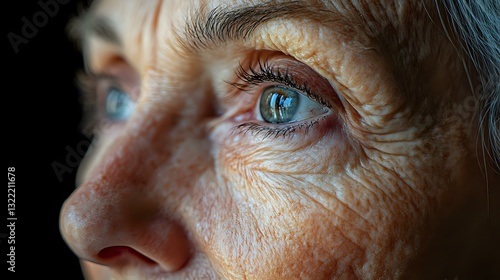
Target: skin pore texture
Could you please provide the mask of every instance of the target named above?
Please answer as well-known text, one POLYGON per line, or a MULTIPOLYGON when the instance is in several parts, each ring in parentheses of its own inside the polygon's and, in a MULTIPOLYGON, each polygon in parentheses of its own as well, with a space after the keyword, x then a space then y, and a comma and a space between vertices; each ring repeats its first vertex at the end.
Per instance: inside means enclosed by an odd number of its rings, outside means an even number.
POLYGON ((473 90, 474 74, 463 68, 462 54, 437 23, 437 7, 434 1, 300 1, 296 2, 222 1, 138 1, 98 0, 74 23, 72 32, 78 37, 87 68, 94 80, 94 118, 98 118, 94 142, 79 170, 77 188, 61 209, 60 230, 69 247, 80 257, 87 279, 435 279, 492 276, 498 240, 490 236, 486 186, 500 183, 498 175, 491 171, 486 178, 477 150, 473 90), (259 99, 265 89, 275 84, 294 89, 323 109, 304 113, 304 117, 288 124, 265 123, 259 112, 259 99), (116 120, 103 112, 111 85, 126 93, 134 106, 125 119, 116 120))

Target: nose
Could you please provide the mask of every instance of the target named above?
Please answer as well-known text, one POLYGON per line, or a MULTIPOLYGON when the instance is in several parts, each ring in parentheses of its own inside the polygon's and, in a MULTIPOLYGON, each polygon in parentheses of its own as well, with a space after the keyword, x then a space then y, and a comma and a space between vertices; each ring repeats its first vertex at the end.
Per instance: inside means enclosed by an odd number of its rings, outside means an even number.
MULTIPOLYGON (((192 245, 188 237, 181 209, 182 198, 196 177, 197 170, 189 159, 197 160, 196 156, 185 154, 194 151, 183 146, 192 145, 204 146, 201 139, 196 145, 191 141, 180 141, 168 135, 187 135, 171 126, 167 127, 151 121, 150 123, 130 126, 138 130, 124 133, 110 145, 101 160, 92 170, 83 182, 65 202, 61 211, 60 222, 60 230, 64 239, 70 248, 82 259, 112 267, 118 270, 131 266, 154 270, 159 266, 163 271, 172 272, 181 269, 189 260, 192 253, 192 245)), ((199 160, 195 166, 203 166, 199 160)))

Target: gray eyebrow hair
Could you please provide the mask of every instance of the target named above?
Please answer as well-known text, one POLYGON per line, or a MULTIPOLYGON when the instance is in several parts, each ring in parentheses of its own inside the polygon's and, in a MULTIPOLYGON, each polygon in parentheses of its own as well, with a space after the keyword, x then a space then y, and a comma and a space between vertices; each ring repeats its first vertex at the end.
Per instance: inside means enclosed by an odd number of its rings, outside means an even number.
POLYGON ((224 7, 220 6, 208 12, 204 12, 205 7, 202 7, 194 12, 188 20, 183 32, 178 39, 179 43, 188 51, 195 52, 201 49, 206 49, 215 48, 221 44, 231 41, 244 40, 248 39, 258 27, 274 19, 287 17, 288 18, 309 18, 307 19, 321 18, 326 19, 331 18, 334 13, 326 9, 322 3, 318 0, 315 4, 307 3, 300 1, 288 1, 286 2, 269 2, 261 3, 249 6, 233 7, 224 7))
POLYGON ((103 17, 99 17, 95 18, 91 18, 93 19, 88 21, 88 30, 92 33, 96 35, 100 38, 106 41, 114 44, 120 46, 122 45, 120 38, 107 19, 103 17))
POLYGON ((76 43, 77 46, 81 51, 83 39, 87 34, 93 34, 103 40, 121 47, 122 43, 120 38, 110 22, 106 17, 102 16, 95 16, 90 12, 88 8, 81 10, 79 10, 78 15, 70 19, 66 27, 66 31, 68 35, 71 40, 76 43))

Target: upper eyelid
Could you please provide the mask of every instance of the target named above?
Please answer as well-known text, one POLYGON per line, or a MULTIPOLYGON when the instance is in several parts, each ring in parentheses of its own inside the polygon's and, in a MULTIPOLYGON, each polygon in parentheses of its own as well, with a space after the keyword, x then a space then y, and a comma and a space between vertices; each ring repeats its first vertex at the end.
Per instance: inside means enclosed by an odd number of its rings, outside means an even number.
POLYGON ((95 107, 98 105, 94 104, 98 101, 98 91, 99 83, 107 82, 111 85, 117 85, 116 79, 110 75, 106 74, 82 73, 77 73, 77 87, 80 93, 81 102, 84 107, 91 105, 95 107))
POLYGON ((120 76, 107 73, 97 73, 88 72, 84 73, 79 73, 77 76, 77 85, 80 90, 86 94, 97 94, 97 91, 100 86, 111 87, 115 87, 120 89, 127 93, 131 98, 135 100, 137 96, 133 94, 134 87, 132 87, 130 81, 126 81, 120 76))
POLYGON ((77 85, 80 90, 88 91, 92 89, 94 89, 98 82, 102 82, 104 80, 110 80, 108 81, 116 80, 117 78, 105 73, 98 74, 91 72, 81 72, 76 75, 77 79, 77 85))
POLYGON ((81 131, 85 134, 93 134, 93 131, 98 127, 98 123, 103 117, 99 104, 101 96, 100 97, 98 88, 100 83, 108 83, 107 87, 116 87, 121 88, 118 78, 110 74, 104 73, 81 72, 76 74, 77 85, 79 92, 80 102, 83 113, 82 119, 79 125, 81 131))
MULTIPOLYGON (((297 77, 293 75, 290 69, 294 65, 288 64, 275 66, 271 59, 267 58, 263 59, 259 57, 256 62, 250 63, 250 65, 246 67, 240 63, 236 73, 237 81, 227 82, 226 83, 243 92, 248 91, 254 86, 258 86, 266 82, 272 82, 279 83, 285 86, 292 88, 301 92, 305 95, 317 102, 323 106, 331 108, 333 106, 322 96, 323 92, 318 92, 312 88, 307 81, 300 82, 301 77, 297 77)), ((317 73, 314 73, 323 79, 325 79, 317 73)), ((315 70, 311 69, 309 70, 312 72, 315 70)), ((293 63, 301 63, 297 61, 293 63)), ((310 68, 305 65, 302 66, 310 68)))

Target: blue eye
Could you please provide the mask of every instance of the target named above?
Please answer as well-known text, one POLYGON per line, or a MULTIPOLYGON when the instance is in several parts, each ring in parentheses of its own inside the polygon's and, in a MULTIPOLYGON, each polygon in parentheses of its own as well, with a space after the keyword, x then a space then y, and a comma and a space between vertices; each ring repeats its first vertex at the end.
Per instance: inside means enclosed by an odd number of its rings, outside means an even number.
POLYGON ((135 102, 130 98, 128 94, 121 90, 112 86, 108 91, 106 96, 105 103, 105 114, 107 118, 118 121, 127 120, 130 116, 134 110, 135 106, 135 102))
POLYGON ((260 98, 258 110, 263 121, 274 124, 280 124, 291 123, 309 119, 323 114, 328 113, 328 109, 304 95, 293 89, 288 87, 274 85, 264 89, 264 90, 260 98))

